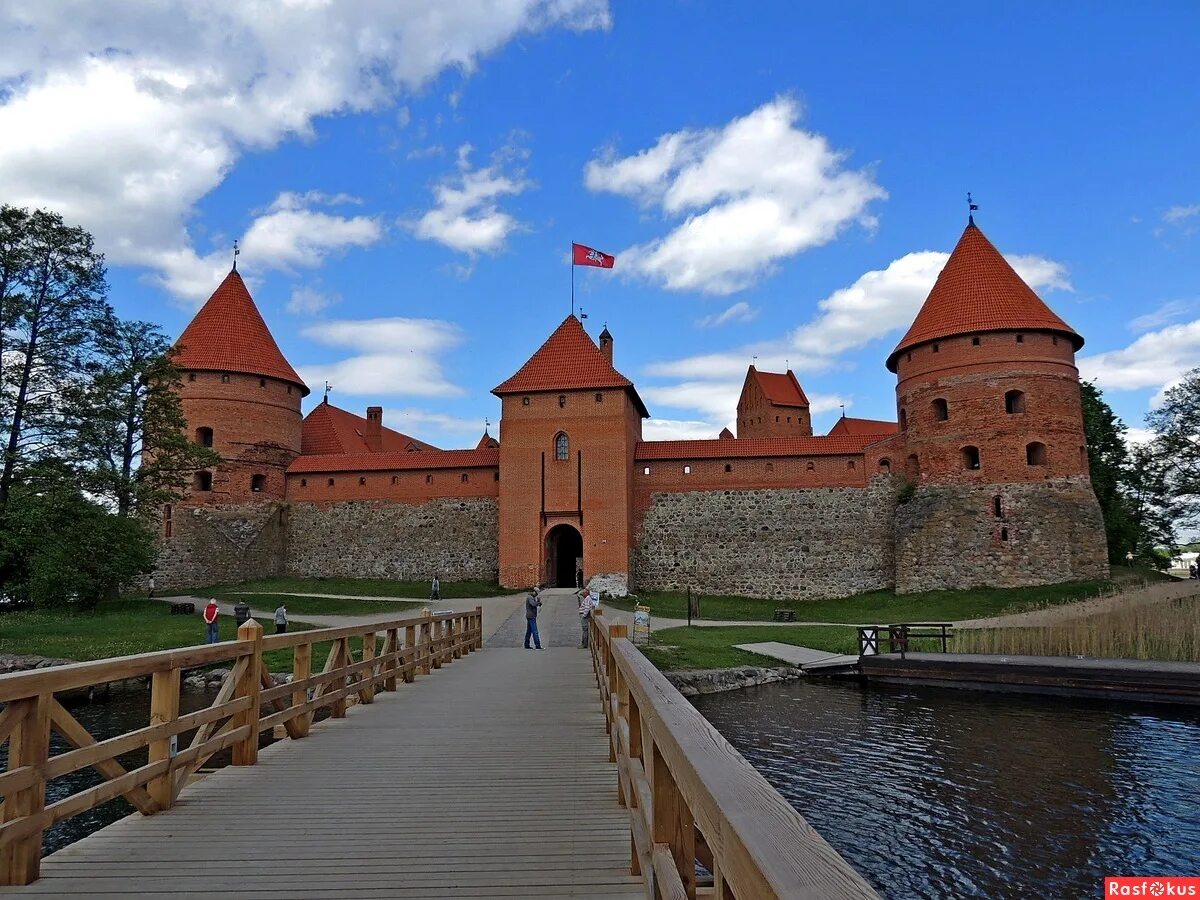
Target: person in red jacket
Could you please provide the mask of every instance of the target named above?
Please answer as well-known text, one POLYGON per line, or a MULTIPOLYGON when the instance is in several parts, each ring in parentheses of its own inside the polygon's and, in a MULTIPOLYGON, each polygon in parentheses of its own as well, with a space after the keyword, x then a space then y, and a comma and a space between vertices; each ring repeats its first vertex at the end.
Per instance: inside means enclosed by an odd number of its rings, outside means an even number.
POLYGON ((219 642, 218 625, 219 608, 216 599, 210 599, 208 604, 203 611, 203 617, 207 627, 206 643, 213 644, 219 642))

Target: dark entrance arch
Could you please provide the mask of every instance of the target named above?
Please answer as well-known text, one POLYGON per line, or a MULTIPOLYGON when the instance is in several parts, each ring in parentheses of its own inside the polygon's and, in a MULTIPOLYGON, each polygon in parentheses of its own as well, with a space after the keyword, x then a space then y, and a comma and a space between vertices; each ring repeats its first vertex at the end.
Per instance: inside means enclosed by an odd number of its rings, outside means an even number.
POLYGON ((547 534, 545 539, 546 561, 546 585, 556 587, 576 587, 576 562, 583 557, 583 544, 581 534, 575 527, 565 524, 560 524, 551 529, 547 534))

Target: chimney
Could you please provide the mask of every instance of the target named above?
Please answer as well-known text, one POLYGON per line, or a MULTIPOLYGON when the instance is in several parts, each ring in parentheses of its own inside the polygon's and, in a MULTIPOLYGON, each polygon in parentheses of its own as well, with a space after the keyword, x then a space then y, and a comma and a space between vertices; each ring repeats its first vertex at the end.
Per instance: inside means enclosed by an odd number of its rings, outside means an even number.
POLYGON ((612 365, 613 359, 613 338, 606 325, 601 333, 599 337, 599 346, 602 353, 608 362, 612 365))
POLYGON ((382 407, 374 406, 367 408, 367 425, 364 435, 364 439, 370 452, 379 452, 382 448, 382 407))

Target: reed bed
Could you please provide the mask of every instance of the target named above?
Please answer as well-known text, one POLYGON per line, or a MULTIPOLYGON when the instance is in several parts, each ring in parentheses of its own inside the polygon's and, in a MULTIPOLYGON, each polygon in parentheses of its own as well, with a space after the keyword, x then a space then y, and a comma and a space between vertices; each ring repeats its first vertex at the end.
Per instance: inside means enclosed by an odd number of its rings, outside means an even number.
POLYGON ((1200 597, 1190 596, 1146 604, 1132 605, 1054 624, 1039 626, 969 629, 957 629, 951 647, 953 652, 1009 655, 1072 656, 1200 662, 1200 597))

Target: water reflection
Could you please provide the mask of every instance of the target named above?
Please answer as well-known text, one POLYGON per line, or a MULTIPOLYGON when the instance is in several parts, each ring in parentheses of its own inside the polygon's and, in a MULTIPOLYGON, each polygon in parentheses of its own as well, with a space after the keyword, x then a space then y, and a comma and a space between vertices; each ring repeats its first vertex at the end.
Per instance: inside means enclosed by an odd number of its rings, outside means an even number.
POLYGON ((822 681, 781 684, 696 698, 696 706, 832 844, 887 897, 1098 896, 1104 874, 1195 874, 1200 860, 1200 763, 1200 711, 1077 700, 911 687, 872 687, 822 681))

